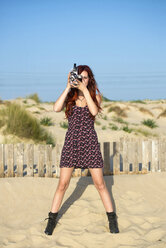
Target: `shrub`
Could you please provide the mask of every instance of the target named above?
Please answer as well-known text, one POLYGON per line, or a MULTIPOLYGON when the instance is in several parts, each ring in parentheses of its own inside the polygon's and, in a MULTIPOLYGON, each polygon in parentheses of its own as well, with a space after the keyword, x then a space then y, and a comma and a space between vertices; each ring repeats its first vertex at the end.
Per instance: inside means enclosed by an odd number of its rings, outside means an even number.
POLYGON ((127 125, 129 123, 125 121, 121 118, 119 117, 113 117, 113 119, 112 117, 113 121, 115 121, 119 123, 122 123, 127 125))
POLYGON ((42 117, 44 118, 41 118, 40 123, 41 125, 50 126, 54 124, 51 122, 51 118, 47 117, 42 117))
POLYGON ((106 126, 102 126, 102 130, 106 130, 106 126))
POLYGON ((63 128, 67 129, 68 127, 68 123, 64 122, 60 122, 60 126, 63 128))
POLYGON ((143 120, 141 123, 151 128, 153 128, 158 127, 153 119, 146 119, 148 120, 143 120))
POLYGON ((96 120, 95 119, 95 124, 99 126, 100 124, 101 126, 101 122, 100 122, 96 120))
POLYGON ((131 130, 128 126, 125 126, 121 129, 124 131, 130 133, 132 132, 132 128, 131 130))

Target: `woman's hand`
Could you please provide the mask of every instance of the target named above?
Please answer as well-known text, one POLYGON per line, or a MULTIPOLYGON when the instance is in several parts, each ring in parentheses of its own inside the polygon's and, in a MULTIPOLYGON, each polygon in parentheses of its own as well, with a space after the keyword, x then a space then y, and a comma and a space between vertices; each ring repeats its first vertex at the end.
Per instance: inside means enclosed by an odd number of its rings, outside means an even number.
POLYGON ((72 85, 70 83, 70 73, 69 71, 68 77, 67 88, 71 88, 72 85))
POLYGON ((73 83, 77 83, 77 85, 72 84, 72 88, 76 88, 83 92, 86 87, 86 85, 82 82, 77 79, 75 80, 77 81, 73 81, 73 83))

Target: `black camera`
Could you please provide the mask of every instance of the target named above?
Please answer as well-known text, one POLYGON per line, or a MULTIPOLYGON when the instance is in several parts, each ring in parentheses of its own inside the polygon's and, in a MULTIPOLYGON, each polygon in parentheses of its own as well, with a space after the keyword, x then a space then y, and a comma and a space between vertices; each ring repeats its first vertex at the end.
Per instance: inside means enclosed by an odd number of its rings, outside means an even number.
POLYGON ((82 82, 82 76, 78 74, 78 66, 77 68, 76 64, 75 62, 72 70, 70 73, 70 79, 69 77, 70 81, 70 85, 71 84, 77 85, 77 83, 73 83, 73 81, 77 81, 75 80, 77 79, 82 82))

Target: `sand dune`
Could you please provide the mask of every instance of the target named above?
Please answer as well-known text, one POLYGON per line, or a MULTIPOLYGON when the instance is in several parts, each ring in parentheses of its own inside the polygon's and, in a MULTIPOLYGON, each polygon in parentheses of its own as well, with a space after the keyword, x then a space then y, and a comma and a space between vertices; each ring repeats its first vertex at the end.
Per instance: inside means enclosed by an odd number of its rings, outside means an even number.
MULTIPOLYGON (((99 142, 110 141, 116 141, 120 139, 120 137, 143 138, 147 138, 154 139, 162 137, 162 138, 166 137, 165 127, 166 125, 166 114, 161 115, 166 109, 166 100, 162 99, 160 100, 143 100, 144 103, 128 102, 118 102, 108 101, 110 102, 103 101, 101 105, 103 111, 96 116, 95 128, 97 133, 99 142), (143 119, 152 119, 159 126, 156 128, 151 128, 142 124, 143 119), (129 129, 134 129, 131 133, 124 131, 123 127, 127 125, 129 129), (125 123, 120 123, 117 118, 121 118, 125 123), (112 129, 112 125, 117 126, 118 130, 112 129)), ((58 112, 53 112, 53 103, 37 103, 31 99, 25 99, 20 97, 20 98, 3 101, 4 103, 9 102, 15 102, 19 104, 24 105, 29 112, 35 116, 39 120, 44 117, 50 117, 54 125, 50 126, 44 126, 52 135, 56 142, 63 144, 65 136, 67 129, 61 127, 61 123, 66 122, 64 111, 58 112)), ((29 143, 33 143, 33 140, 24 139, 13 135, 3 135, 3 126, 0 130, 0 143, 15 143, 20 142, 29 143)), ((0 109, 6 106, 4 104, 0 103, 0 109)))
POLYGON ((59 179, 57 178, 0 178, 0 185, 0 248, 21 248, 52 247, 93 248, 128 247, 140 247, 157 248, 166 247, 166 183, 166 172, 160 173, 153 173, 141 175, 117 175, 104 177, 114 205, 117 214, 120 233, 116 234, 111 234, 109 230, 107 218, 103 204, 97 191, 94 185, 91 177, 72 177, 68 188, 65 195, 59 212, 58 223, 54 231, 52 236, 48 236, 43 233, 47 222, 48 212, 50 208, 55 190, 59 179))

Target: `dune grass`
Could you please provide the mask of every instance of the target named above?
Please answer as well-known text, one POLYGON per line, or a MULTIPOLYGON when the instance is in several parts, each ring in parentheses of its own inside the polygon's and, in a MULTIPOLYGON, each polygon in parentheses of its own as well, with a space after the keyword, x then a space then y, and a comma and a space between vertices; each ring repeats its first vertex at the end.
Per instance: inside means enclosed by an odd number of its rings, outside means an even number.
POLYGON ((128 125, 128 122, 124 121, 121 117, 113 117, 112 120, 119 123, 128 125))
POLYGON ((116 124, 110 123, 109 124, 109 128, 113 130, 118 130, 118 126, 114 125, 116 124))
POLYGON ((145 108, 141 107, 139 109, 140 112, 151 115, 153 117, 154 116, 151 111, 145 108))
POLYGON ((60 122, 60 127, 64 128, 65 129, 69 128, 68 127, 68 123, 66 122, 60 122))
POLYGON ((27 94, 26 99, 32 99, 37 103, 41 103, 42 102, 39 97, 37 93, 32 94, 28 95, 27 94))
POLYGON ((147 104, 145 101, 141 100, 133 100, 128 102, 135 103, 147 104))
POLYGON ((40 124, 46 126, 52 126, 53 125, 53 121, 52 123, 51 118, 47 117, 44 117, 40 119, 40 124))
POLYGON ((141 123, 144 125, 149 127, 150 128, 154 128, 158 127, 158 126, 153 119, 145 119, 147 120, 143 120, 141 123))
POLYGON ((122 129, 122 130, 126 132, 130 133, 134 130, 131 128, 130 128, 126 125, 127 126, 123 126, 122 129))
POLYGON ((123 109, 118 106, 112 106, 108 108, 108 114, 110 112, 114 112, 119 116, 123 117, 127 117, 127 115, 124 109, 123 109))
POLYGON ((163 112, 162 110, 162 114, 161 112, 160 115, 156 118, 165 117, 166 117, 166 108, 163 112))
POLYGON ((134 133, 137 134, 139 133, 146 137, 158 137, 158 134, 154 134, 144 129, 140 128, 137 129, 135 128, 132 130, 136 132, 134 133))
POLYGON ((99 126, 100 124, 101 126, 101 122, 100 122, 96 120, 95 119, 95 124, 99 126))
POLYGON ((6 109, 2 109, 0 112, 0 119, 3 123, 2 124, 6 126, 6 129, 3 131, 4 135, 7 134, 12 134, 17 136, 21 138, 28 138, 33 140, 38 143, 38 142, 42 142, 47 144, 51 144, 55 146, 54 140, 52 136, 42 127, 41 126, 39 121, 34 117, 22 106, 18 104, 14 103, 11 103, 6 106, 6 109))

